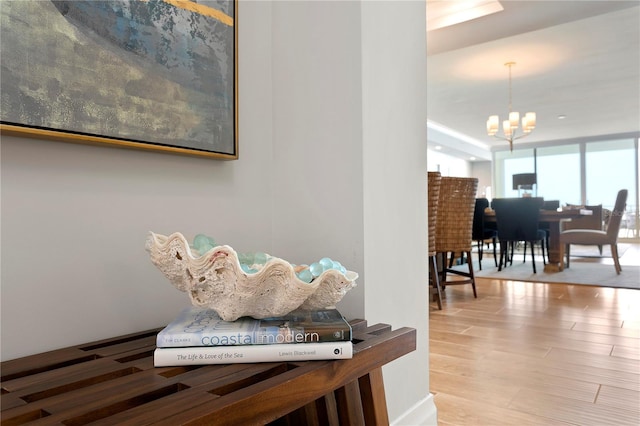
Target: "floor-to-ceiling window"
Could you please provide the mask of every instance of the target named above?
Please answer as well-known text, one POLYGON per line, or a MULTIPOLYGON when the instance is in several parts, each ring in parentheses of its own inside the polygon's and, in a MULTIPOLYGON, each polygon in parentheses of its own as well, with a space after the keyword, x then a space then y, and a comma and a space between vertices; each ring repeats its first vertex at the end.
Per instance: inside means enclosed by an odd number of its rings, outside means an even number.
POLYGON ((586 204, 602 204, 605 209, 613 209, 616 194, 619 189, 625 188, 629 191, 626 210, 622 222, 621 237, 638 237, 637 216, 638 205, 637 200, 638 181, 636 140, 630 139, 618 140, 592 143, 586 144, 585 162, 586 188, 586 204))
POLYGON ((638 138, 631 137, 611 140, 576 142, 521 149, 512 151, 494 151, 494 171, 495 193, 497 197, 514 197, 519 194, 512 188, 511 181, 513 174, 535 172, 537 176, 537 195, 550 200, 560 200, 561 205, 571 204, 584 205, 602 204, 604 209, 612 209, 618 191, 623 188, 629 191, 626 210, 622 223, 621 238, 639 238, 638 227, 640 220, 638 211, 639 169, 638 138))
POLYGON ((523 149, 520 150, 496 152, 494 163, 495 188, 494 193, 496 197, 518 197, 518 189, 513 187, 512 175, 522 173, 535 173, 535 158, 533 149, 523 149))
POLYGON ((559 200, 561 205, 570 204, 582 204, 581 179, 581 165, 580 146, 577 144, 566 145, 538 148, 535 151, 538 195, 550 200, 559 200))

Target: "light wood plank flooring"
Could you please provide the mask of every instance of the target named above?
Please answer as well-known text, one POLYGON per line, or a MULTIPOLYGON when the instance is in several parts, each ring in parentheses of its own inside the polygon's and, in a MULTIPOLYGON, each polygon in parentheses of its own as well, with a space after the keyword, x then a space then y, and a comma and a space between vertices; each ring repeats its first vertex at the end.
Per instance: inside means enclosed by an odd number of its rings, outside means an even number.
MULTIPOLYGON (((586 425, 640 425, 640 290, 620 289, 564 284, 549 284, 477 279, 478 299, 474 299, 470 285, 448 286, 442 312, 431 302, 430 316, 430 390, 435 396, 439 425, 586 425)), ((640 245, 635 245, 623 255, 622 264, 640 264, 640 245)), ((595 260, 608 264, 610 259, 595 260)))

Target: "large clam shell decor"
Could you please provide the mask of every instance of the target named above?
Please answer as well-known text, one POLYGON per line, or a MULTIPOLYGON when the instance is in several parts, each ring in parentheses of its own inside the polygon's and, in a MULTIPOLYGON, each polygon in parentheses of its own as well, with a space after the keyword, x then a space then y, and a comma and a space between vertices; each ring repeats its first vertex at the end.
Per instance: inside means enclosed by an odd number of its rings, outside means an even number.
POLYGON ((177 232, 167 236, 150 232, 145 245, 152 261, 176 288, 188 294, 193 305, 214 309, 225 321, 234 321, 243 316, 250 316, 258 319, 284 315, 296 309, 316 309, 334 307, 355 284, 358 274, 347 270, 337 262, 324 258, 310 265, 295 266, 284 260, 261 253, 249 255, 236 253, 232 247, 225 245, 216 245, 212 239, 201 234, 195 237, 193 247, 182 234, 177 232))

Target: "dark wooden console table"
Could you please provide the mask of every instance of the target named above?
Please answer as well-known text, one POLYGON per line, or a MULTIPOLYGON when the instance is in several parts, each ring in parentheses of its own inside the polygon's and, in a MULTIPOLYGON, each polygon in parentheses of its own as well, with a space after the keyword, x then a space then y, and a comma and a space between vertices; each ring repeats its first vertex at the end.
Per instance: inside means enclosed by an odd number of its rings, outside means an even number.
POLYGON ((28 423, 68 425, 103 424, 217 425, 292 424, 319 425, 385 425, 389 423, 381 366, 416 349, 416 330, 411 328, 392 329, 388 324, 369 325, 363 320, 352 321, 354 332, 354 358, 343 360, 219 365, 153 368, 153 357, 157 329, 99 341, 3 362, 1 366, 1 425, 15 425, 28 423))

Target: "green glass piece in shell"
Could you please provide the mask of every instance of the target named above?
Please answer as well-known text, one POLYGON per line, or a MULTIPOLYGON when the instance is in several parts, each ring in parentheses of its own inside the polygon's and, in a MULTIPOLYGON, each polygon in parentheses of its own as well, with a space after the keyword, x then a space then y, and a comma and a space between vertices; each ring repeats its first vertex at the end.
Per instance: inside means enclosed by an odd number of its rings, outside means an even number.
POLYGON ((257 272, 258 271, 254 269, 245 264, 240 264, 241 268, 244 272, 248 274, 252 274, 257 272))
POLYGON ((323 267, 324 270, 331 269, 333 266, 333 262, 330 258, 326 257, 323 257, 319 262, 323 267))
POLYGON ((297 274, 297 275, 300 280, 304 282, 309 283, 313 280, 313 276, 309 269, 305 269, 301 271, 297 274))
POLYGON ((322 273, 324 270, 323 266, 320 263, 316 262, 310 265, 309 269, 313 277, 317 277, 322 274, 322 273))
POLYGON ((333 269, 335 269, 342 273, 342 274, 346 274, 346 268, 339 262, 338 261, 334 261, 333 264, 333 269))
POLYGON ((254 256, 254 262, 252 263, 264 265, 267 261, 267 255, 264 253, 260 252, 256 252, 254 256))
POLYGON ((197 234, 194 238, 193 247, 202 255, 209 251, 212 248, 216 246, 215 241, 211 238, 203 234, 197 234))
POLYGON ((247 254, 242 253, 238 253, 238 260, 241 264, 248 265, 253 264, 253 260, 252 257, 247 254))
POLYGON ((205 235, 201 234, 197 234, 199 235, 196 235, 193 241, 193 246, 197 249, 203 245, 203 244, 208 243, 208 239, 205 235))

